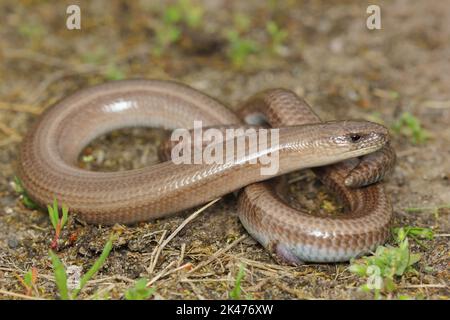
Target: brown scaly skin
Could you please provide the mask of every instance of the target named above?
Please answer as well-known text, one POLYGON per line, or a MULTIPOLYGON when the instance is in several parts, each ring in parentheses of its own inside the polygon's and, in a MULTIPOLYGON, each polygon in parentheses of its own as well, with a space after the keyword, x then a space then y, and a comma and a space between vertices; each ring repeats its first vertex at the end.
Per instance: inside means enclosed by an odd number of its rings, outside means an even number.
MULTIPOLYGON (((277 198, 267 197, 269 211, 261 211, 258 200, 265 198, 259 189, 257 182, 300 169, 323 166, 372 153, 383 148, 388 142, 389 137, 386 129, 380 125, 363 121, 339 121, 280 128, 280 171, 270 176, 261 176, 259 161, 257 165, 237 162, 228 167, 220 164, 177 165, 170 161, 140 169, 120 172, 92 172, 75 167, 79 152, 96 137, 114 129, 132 126, 159 126, 167 129, 182 128, 191 128, 194 120, 202 120, 204 126, 217 126, 242 124, 240 118, 219 102, 196 90, 184 85, 168 81, 146 80, 125 80, 101 85, 82 90, 56 104, 43 114, 24 139, 20 151, 17 172, 29 196, 43 207, 55 198, 67 204, 71 210, 87 222, 101 224, 130 223, 162 217, 206 202, 233 191, 246 187, 243 192, 250 200, 240 200, 240 217, 249 232, 256 237, 276 236, 277 252, 291 260, 308 260, 292 251, 289 246, 313 243, 318 255, 311 255, 311 261, 339 261, 352 255, 361 253, 386 239, 386 227, 392 211, 379 184, 365 188, 356 189, 352 194, 345 188, 342 195, 349 195, 347 201, 355 219, 341 217, 330 222, 326 219, 298 221, 289 216, 284 209, 279 210, 284 204, 277 198), (356 141, 351 140, 356 134, 361 138, 356 141), (302 233, 305 228, 313 232, 302 233)), ((299 98, 281 89, 262 94, 263 98, 272 98, 276 102, 267 104, 271 107, 287 105, 299 98)), ((287 109, 272 113, 283 122, 285 117, 292 120, 296 110, 287 109)), ((342 176, 332 181, 337 182, 338 192, 342 176)))
MULTIPOLYGON (((249 232, 279 258, 289 263, 298 264, 305 261, 318 262, 328 262, 345 261, 368 252, 385 242, 389 234, 389 227, 392 215, 392 208, 381 183, 374 183, 380 180, 393 169, 395 162, 395 153, 389 143, 381 149, 362 157, 360 161, 352 159, 329 166, 312 169, 317 177, 344 202, 347 211, 344 216, 333 217, 329 216, 317 217, 288 206, 274 189, 281 190, 285 188, 272 182, 264 182, 247 186, 239 199, 239 209, 241 221, 249 232)), ((320 119, 305 101, 290 91, 282 89, 270 89, 256 95, 245 102, 240 109, 240 116, 255 124, 261 119, 273 126, 300 125, 308 123, 319 123, 320 119)), ((277 184, 282 183, 283 179, 277 179, 277 184)))

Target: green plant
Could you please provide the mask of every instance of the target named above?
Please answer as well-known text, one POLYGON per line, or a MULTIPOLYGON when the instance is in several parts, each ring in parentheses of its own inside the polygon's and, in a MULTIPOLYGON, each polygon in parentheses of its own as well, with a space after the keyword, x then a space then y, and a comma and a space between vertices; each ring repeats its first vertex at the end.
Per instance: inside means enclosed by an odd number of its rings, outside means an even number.
POLYGON ((250 39, 242 37, 237 31, 233 30, 227 32, 226 36, 229 44, 229 47, 227 53, 228 56, 231 60, 233 65, 237 67, 242 67, 247 60, 250 55, 258 51, 258 46, 256 42, 250 39))
POLYGON ((53 240, 51 244, 51 248, 53 249, 57 249, 58 245, 58 241, 60 237, 61 232, 63 228, 66 224, 68 220, 68 209, 66 205, 62 203, 62 217, 60 217, 58 206, 58 203, 56 199, 54 199, 53 204, 53 206, 48 205, 47 207, 50 220, 55 231, 55 235, 53 240))
POLYGON ((31 297, 33 288, 35 286, 38 275, 37 268, 33 267, 26 273, 25 274, 23 278, 22 278, 18 275, 16 275, 16 276, 24 288, 25 290, 25 294, 31 297))
POLYGON ((242 292, 241 286, 241 282, 245 274, 245 266, 242 262, 235 280, 235 284, 233 290, 229 293, 229 297, 232 299, 237 300, 241 299, 241 290, 242 292))
POLYGON ((411 238, 421 246, 425 248, 427 248, 420 240, 424 239, 425 240, 433 240, 434 236, 434 234, 433 230, 429 228, 425 228, 408 226, 407 227, 397 228, 393 228, 393 233, 396 237, 397 241, 399 242, 403 241, 406 237, 410 237, 411 238))
POLYGON ((275 53, 280 53, 280 49, 286 40, 288 36, 288 34, 287 30, 281 28, 273 21, 269 21, 266 25, 266 30, 270 36, 271 44, 272 51, 275 53))
POLYGON ((121 80, 125 78, 125 74, 122 72, 118 66, 114 64, 110 64, 107 68, 105 74, 106 79, 115 81, 117 80, 121 80))
POLYGON ((394 124, 391 128, 397 133, 410 138, 413 144, 418 144, 423 143, 429 138, 429 134, 426 130, 422 128, 420 121, 415 116, 408 112, 403 112, 399 118, 394 124))
POLYGON ((164 11, 160 12, 161 20, 154 26, 156 41, 152 52, 157 56, 162 55, 168 47, 179 40, 182 35, 183 25, 187 25, 189 28, 196 29, 200 26, 204 12, 203 7, 195 5, 190 0, 180 0, 175 3, 166 7, 164 11))
POLYGON ((135 282, 134 286, 128 289, 125 294, 125 299, 128 300, 146 300, 150 298, 156 290, 156 288, 154 287, 148 288, 147 285, 147 279, 143 278, 141 278, 135 282))
POLYGON ((37 208, 38 206, 30 199, 25 190, 20 180, 16 175, 14 178, 13 187, 16 193, 17 192, 19 194, 22 202, 27 208, 32 210, 37 208))
POLYGON ((233 24, 231 28, 227 30, 225 30, 224 34, 227 40, 228 44, 227 53, 226 51, 227 56, 235 67, 240 68, 245 64, 249 56, 259 51, 258 43, 246 36, 250 29, 252 22, 249 16, 241 13, 238 13, 233 16, 233 24))
POLYGON ((169 6, 163 14, 162 23, 157 24, 155 28, 156 45, 153 50, 153 52, 156 56, 160 56, 171 44, 175 42, 180 38, 181 34, 181 29, 176 24, 181 20, 182 14, 178 8, 174 6, 169 6))
POLYGON ((55 280, 59 293, 61 299, 64 300, 68 300, 70 299, 69 292, 67 285, 67 275, 64 267, 61 261, 55 253, 51 250, 50 249, 49 254, 52 263, 55 280))
POLYGON ((99 270, 103 265, 110 253, 112 249, 112 245, 115 238, 113 234, 105 245, 101 254, 88 271, 81 278, 78 287, 71 292, 69 290, 67 284, 67 274, 63 264, 57 255, 51 250, 49 251, 49 255, 51 259, 56 283, 61 299, 66 300, 72 299, 76 299, 80 291, 84 288, 87 283, 99 270))
POLYGON ((349 271, 367 279, 367 283, 362 286, 361 289, 368 292, 373 291, 376 298, 379 298, 381 292, 392 292, 396 289, 395 278, 400 277, 407 272, 413 271, 412 266, 420 260, 420 254, 416 254, 410 253, 408 239, 404 231, 399 231, 397 234, 398 247, 388 246, 379 246, 373 256, 365 257, 356 261, 351 261, 351 265, 349 271))
POLYGON ((204 10, 203 7, 196 5, 189 0, 179 0, 176 4, 175 6, 179 8, 179 10, 182 14, 182 18, 185 23, 191 28, 198 28, 202 22, 202 18, 204 14, 204 10))

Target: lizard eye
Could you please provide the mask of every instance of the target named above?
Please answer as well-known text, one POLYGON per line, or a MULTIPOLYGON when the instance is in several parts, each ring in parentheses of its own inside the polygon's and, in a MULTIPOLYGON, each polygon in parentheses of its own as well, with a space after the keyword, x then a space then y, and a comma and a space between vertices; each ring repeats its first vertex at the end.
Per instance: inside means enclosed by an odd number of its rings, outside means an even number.
POLYGON ((351 141, 354 142, 358 142, 361 138, 361 136, 357 134, 351 134, 350 137, 351 141))

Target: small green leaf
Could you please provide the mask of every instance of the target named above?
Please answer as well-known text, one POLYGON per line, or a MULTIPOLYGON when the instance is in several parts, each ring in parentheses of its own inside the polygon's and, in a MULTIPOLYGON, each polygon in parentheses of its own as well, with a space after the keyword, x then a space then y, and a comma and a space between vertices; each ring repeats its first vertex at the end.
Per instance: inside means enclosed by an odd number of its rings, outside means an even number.
POLYGON ((25 274, 23 279, 25 283, 28 287, 31 287, 33 284, 33 277, 31 269, 30 271, 29 271, 25 274))
POLYGON ((47 205, 47 207, 49 215, 50 220, 55 230, 56 230, 58 221, 57 216, 54 211, 52 207, 49 205, 47 205))
POLYGON ((18 177, 16 175, 14 178, 14 182, 13 187, 16 192, 21 195, 21 199, 23 204, 29 209, 36 209, 38 206, 30 199, 25 190, 22 183, 18 177))
POLYGON ((394 234, 397 234, 397 241, 399 242, 403 241, 405 237, 409 236, 414 237, 421 239, 431 240, 434 238, 434 234, 433 230, 429 228, 425 228, 408 226, 406 227, 398 228, 394 228, 393 230, 394 234))
POLYGON ((244 38, 240 36, 238 32, 234 31, 227 32, 227 36, 229 43, 229 47, 227 53, 233 64, 238 67, 242 66, 245 62, 248 56, 252 54, 257 52, 259 48, 258 47, 257 43, 250 39, 244 38))
POLYGON ((53 212, 56 218, 56 221, 59 222, 59 214, 58 203, 56 198, 54 198, 53 205, 53 212))
POLYGON ((153 287, 149 288, 147 286, 147 279, 143 278, 140 279, 136 281, 134 286, 126 291, 125 295, 125 299, 128 300, 146 300, 150 298, 156 290, 157 289, 153 287))
POLYGON ((429 137, 429 133, 423 129, 419 120, 415 116, 408 112, 403 112, 400 117, 394 124, 392 128, 396 133, 401 134, 407 137, 411 138, 412 144, 417 144, 424 143, 429 137))
POLYGON ((367 266, 362 264, 353 264, 349 267, 349 271, 358 275, 361 276, 361 277, 366 275, 367 273, 367 266))
POLYGON ((64 227, 68 220, 68 211, 69 211, 67 206, 63 203, 62 206, 62 215, 61 226, 61 230, 64 227))
POLYGON ((407 266, 411 266, 415 264, 419 261, 420 261, 421 257, 421 254, 417 254, 419 253, 415 254, 410 254, 409 261, 409 265, 407 266))
MULTIPOLYGON (((125 74, 115 65, 112 64, 107 67, 105 75, 106 79, 115 81, 124 79, 125 78, 125 74)), ((84 158, 83 159, 84 161, 84 158)))
POLYGON ((34 209, 38 208, 38 206, 34 201, 30 199, 26 193, 25 192, 22 196, 22 201, 26 208, 30 209, 34 209))
POLYGON ((180 9, 175 6, 169 6, 166 10, 163 18, 165 22, 169 24, 179 22, 181 19, 182 15, 180 9))
POLYGON ((18 177, 16 176, 14 176, 14 183, 13 187, 15 191, 16 192, 20 194, 22 194, 24 193, 24 189, 22 185, 22 183, 18 177))
POLYGON ((398 228, 397 235, 397 242, 399 242, 403 241, 406 237, 407 233, 405 232, 404 228, 398 228))
POLYGON ((58 257, 54 252, 50 250, 49 253, 52 262, 55 279, 56 283, 61 299, 66 300, 70 299, 69 298, 69 292, 67 286, 67 275, 64 267, 61 261, 58 257))
POLYGON ((350 271, 357 274, 362 277, 367 277, 367 284, 361 288, 366 291, 369 290, 373 292, 375 298, 381 298, 381 292, 392 292, 397 289, 395 281, 396 277, 401 277, 404 273, 414 271, 411 266, 420 260, 420 254, 412 254, 410 250, 407 236, 412 229, 404 228, 398 228, 393 231, 397 236, 398 247, 386 246, 379 246, 376 250, 373 256, 366 257, 359 259, 360 262, 351 261, 350 271), (383 285, 379 286, 381 280, 383 285))
POLYGON ((396 290, 396 285, 392 278, 388 277, 384 279, 384 286, 387 292, 392 292, 396 290))

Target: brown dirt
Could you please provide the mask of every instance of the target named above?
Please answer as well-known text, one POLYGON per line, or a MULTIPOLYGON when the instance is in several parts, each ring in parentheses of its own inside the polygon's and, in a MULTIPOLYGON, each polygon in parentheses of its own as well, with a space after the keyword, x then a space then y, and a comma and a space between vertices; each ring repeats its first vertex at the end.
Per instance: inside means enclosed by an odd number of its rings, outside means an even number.
MULTIPOLYGON (((438 208, 450 204, 450 29, 450 3, 446 1, 382 1, 382 30, 369 30, 365 28, 366 6, 359 1, 286 1, 277 6, 274 2, 221 0, 198 2, 206 11, 204 21, 195 32, 183 26, 183 36, 159 57, 154 54, 155 37, 153 27, 167 2, 143 1, 82 1, 82 31, 68 31, 65 27, 65 3, 60 1, 6 1, 0 3, 0 60, 0 159, 0 297, 9 298, 24 291, 17 277, 34 266, 39 272, 35 296, 53 299, 57 294, 47 253, 53 232, 46 213, 25 209, 11 186, 19 141, 39 113, 59 99, 80 88, 117 78, 120 73, 126 78, 172 78, 189 84, 233 106, 261 88, 288 87, 306 98, 323 119, 361 118, 380 121, 391 127, 403 112, 408 111, 420 120, 430 137, 425 143, 414 145, 409 137, 393 134, 393 143, 398 155, 396 171, 386 184, 394 206, 394 226, 416 226, 432 228, 437 236, 422 247, 412 242, 412 251, 424 255, 416 267, 418 272, 398 279, 399 291, 383 297, 394 298, 401 294, 424 299, 449 299, 449 208, 438 208), (249 57, 242 68, 233 67, 226 55, 226 41, 222 31, 233 27, 232 17, 238 13, 251 18, 246 35, 262 44, 257 53, 249 57), (275 54, 269 49, 265 26, 267 20, 274 20, 288 30, 288 38, 280 53, 275 54), (410 212, 406 209, 412 207, 426 209, 410 212)), ((325 299, 371 298, 357 289, 365 281, 347 271, 348 264, 311 264, 294 267, 277 264, 265 250, 248 236, 238 220, 234 195, 228 195, 184 227, 162 251, 153 271, 149 270, 152 254, 162 239, 169 236, 193 210, 166 219, 130 226, 101 227, 84 225, 71 217, 58 253, 65 264, 83 266, 84 271, 95 261, 112 231, 119 231, 120 235, 106 264, 81 294, 81 298, 98 297, 121 298, 134 279, 145 277, 155 280, 156 298, 173 299, 227 298, 241 263, 245 263, 244 294, 256 299, 291 299, 302 298, 325 299), (188 269, 206 262, 217 251, 222 254, 208 264, 189 273, 188 269), (188 262, 193 266, 175 270, 188 262), (229 251, 218 251, 230 245, 229 251)), ((162 137, 158 131, 134 129, 110 134, 94 142, 85 153, 94 155, 96 163, 87 165, 94 169, 113 170, 140 167, 156 160, 155 147, 162 137)), ((314 180, 308 176, 293 184, 293 190, 316 189, 314 180)))

